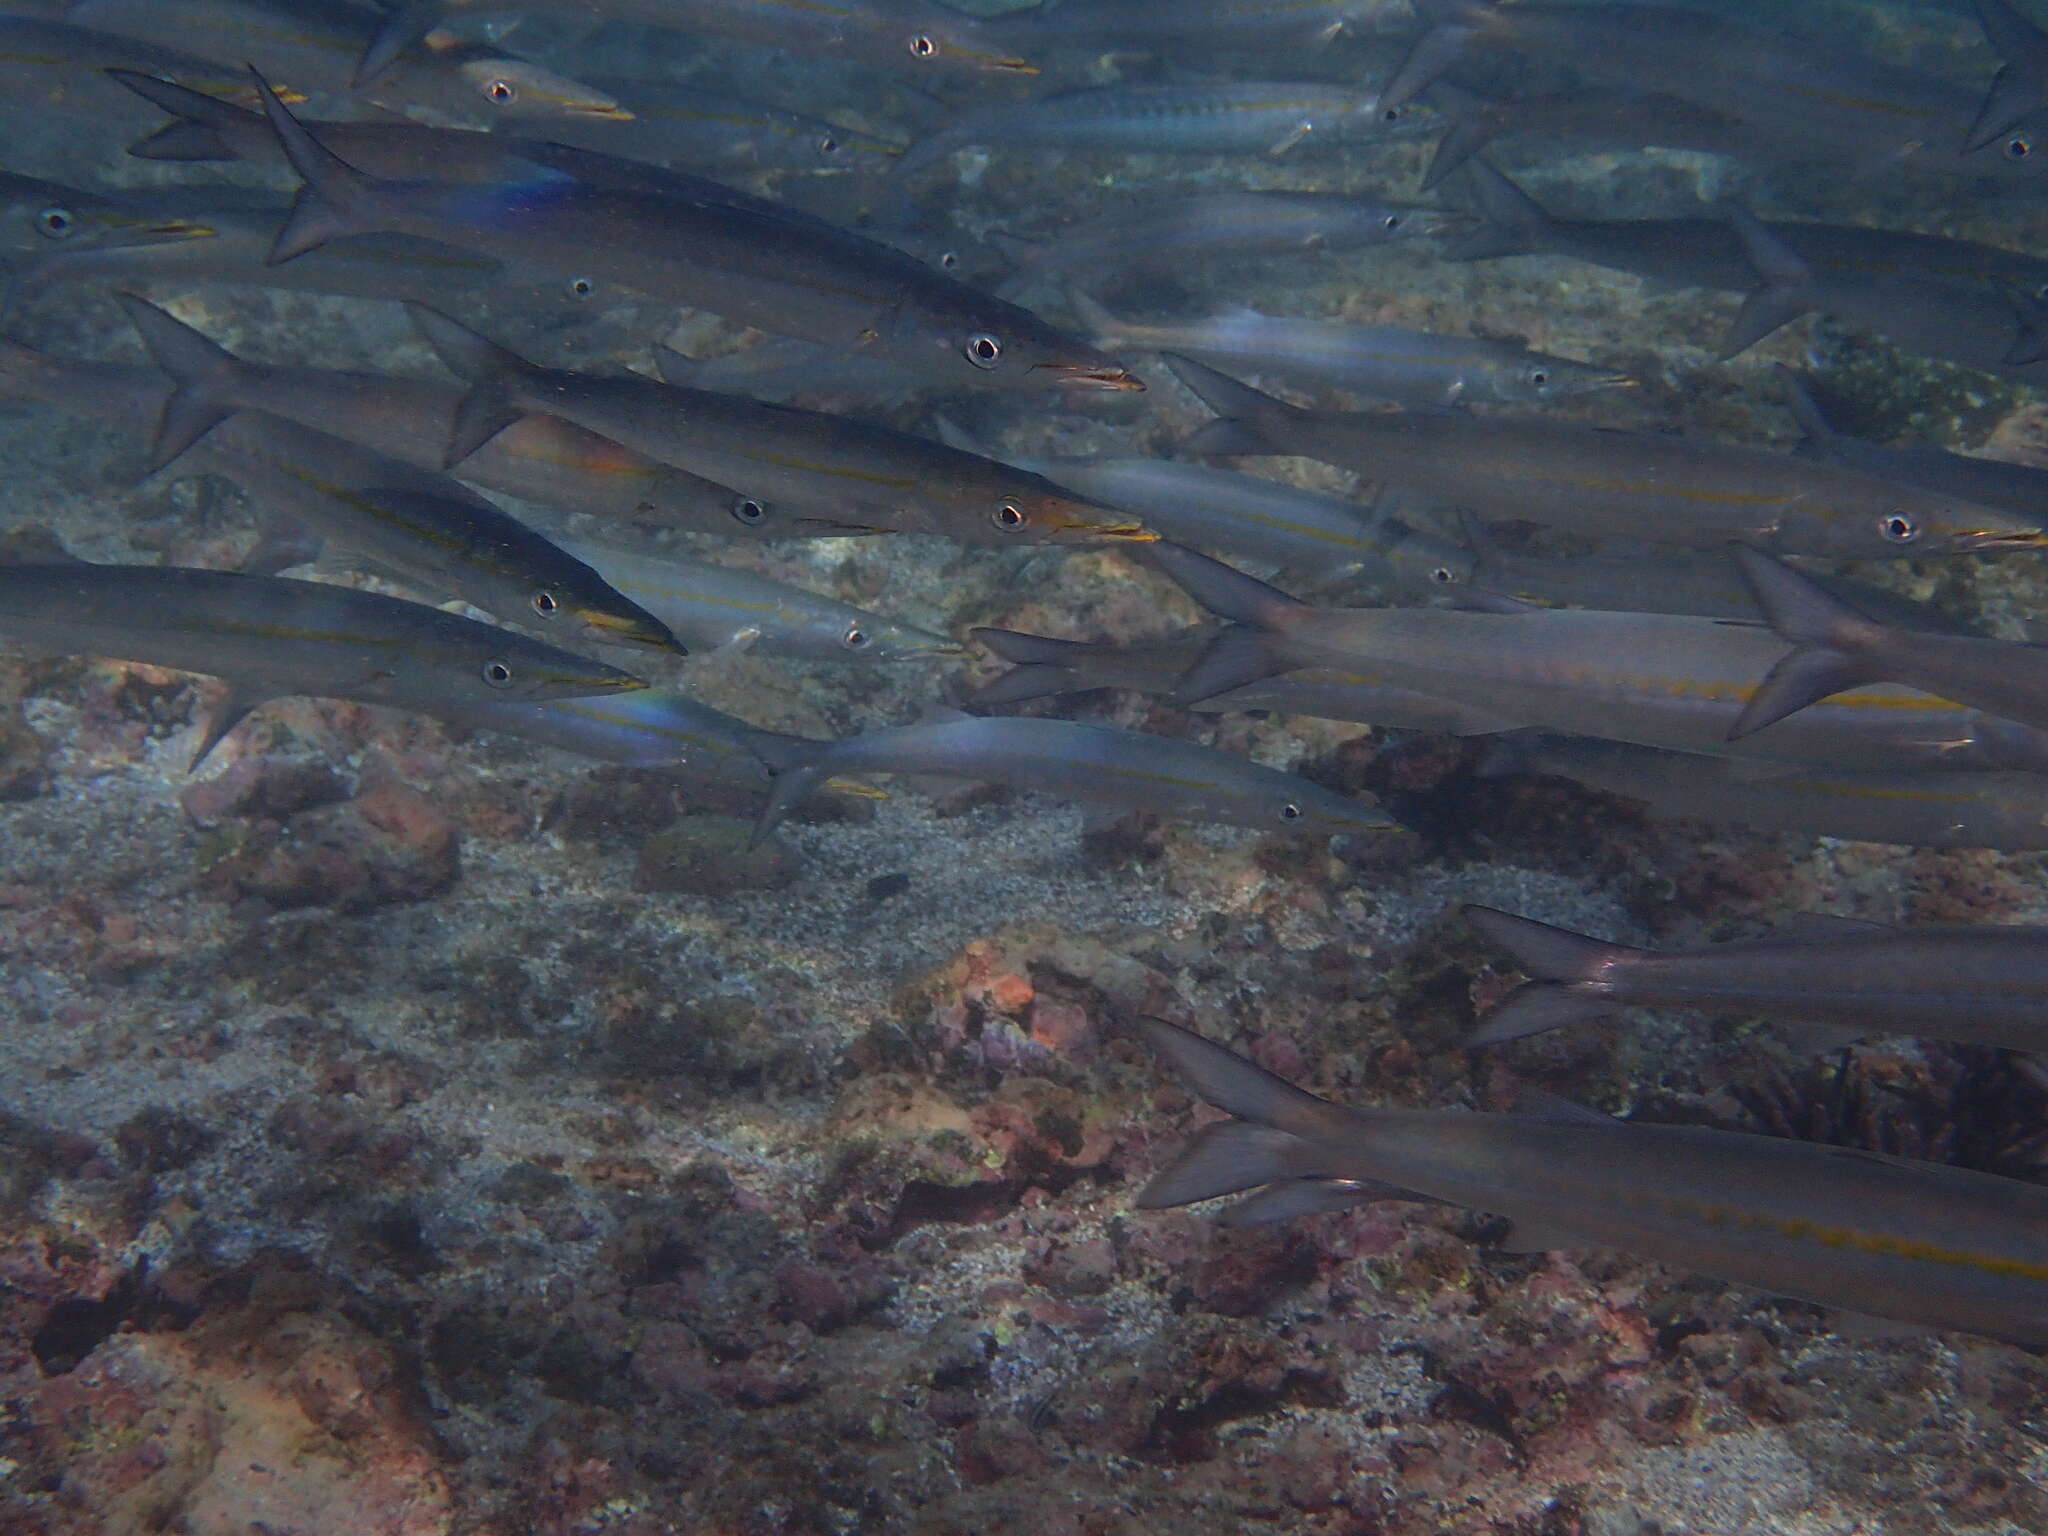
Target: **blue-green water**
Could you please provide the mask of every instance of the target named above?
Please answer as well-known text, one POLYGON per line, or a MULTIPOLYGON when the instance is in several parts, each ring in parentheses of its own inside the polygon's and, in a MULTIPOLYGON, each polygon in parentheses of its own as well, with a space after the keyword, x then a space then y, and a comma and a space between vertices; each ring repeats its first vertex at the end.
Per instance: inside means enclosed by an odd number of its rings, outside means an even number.
POLYGON ((2038 630, 2042 187, 2019 16, 2000 120, 1963 151, 1999 62, 1969 6, 1539 6, 1061 4, 1031 17, 733 0, 396 10, 263 0, 0 5, 0 246, 12 286, 0 350, 0 1532, 634 1532, 2020 1533, 2045 1526, 2039 1197, 2046 1078, 2019 1031, 1959 1044, 1956 993, 2030 994, 2027 971, 1916 973, 1931 1033, 1825 1041, 1741 1011, 1644 1007, 1480 1050, 1462 1042, 1523 973, 1457 915, 1474 902, 1622 943, 1680 950, 1775 932, 1813 911, 1909 926, 2038 924, 2048 781, 2028 684, 2038 630), (1252 1228, 1136 1202, 1212 1113, 1147 1046, 1141 1019, 1176 1022, 1338 1103, 1513 1118, 1562 1095, 1645 1129, 1561 1190, 1538 1131, 1460 1170, 1451 1118, 1402 1151, 1276 1134, 1231 1145, 1227 1179, 1316 1212, 1252 1228), (1733 746, 1727 732, 1779 652, 1725 546, 1782 554, 1900 633, 1972 634, 1986 650, 1893 643, 1871 686, 1733 746), (1668 1125, 1896 1155, 1888 1167, 1796 1149, 1731 1188, 1729 1143, 1668 1157, 1668 1125), (351 167, 283 159, 245 62, 351 167), (583 600, 653 615, 688 651, 597 643, 583 600), (1445 79, 1390 113, 1381 96, 1432 19, 1445 79), (1156 533, 1347 619, 1346 630, 1201 563, 1147 555, 1156 533), (418 326, 422 303, 524 361, 418 326), (652 685, 592 695, 577 656, 652 685), (307 254, 270 260, 296 195, 307 254), (1786 323, 1728 357, 1730 333, 1763 312, 1786 323), (155 79, 207 93, 175 124, 155 79), (130 307, 138 294, 244 363, 130 307), (254 704, 195 769, 212 722, 254 704), (1787 408, 1792 371, 1826 425, 1787 408), (355 78, 380 28, 394 61, 355 78))

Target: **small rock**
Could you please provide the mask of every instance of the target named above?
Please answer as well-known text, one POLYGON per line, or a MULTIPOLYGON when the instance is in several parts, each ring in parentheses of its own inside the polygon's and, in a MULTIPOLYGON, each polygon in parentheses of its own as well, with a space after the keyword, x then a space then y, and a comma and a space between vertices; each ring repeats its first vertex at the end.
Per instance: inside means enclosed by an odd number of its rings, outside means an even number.
POLYGON ((31 799, 45 791, 50 785, 47 744, 21 717, 18 705, 8 704, 0 714, 0 801, 15 801, 31 799))
POLYGON ((215 777, 188 785, 180 794, 181 805, 194 822, 206 827, 230 817, 258 817, 282 822, 303 811, 339 802, 347 797, 347 785, 327 765, 266 755, 243 758, 215 777))
POLYGON ((451 886, 459 874, 459 840, 450 818, 422 794, 392 779, 366 787, 353 801, 304 814, 280 835, 258 837, 208 871, 208 884, 226 900, 255 900, 275 911, 325 905, 356 913, 430 898, 451 886))
POLYGON ((741 819, 718 816, 690 816, 649 838, 643 845, 633 881, 636 891, 713 896, 744 890, 771 890, 786 887, 796 879, 800 863, 791 844, 775 836, 750 851, 751 826, 741 819))

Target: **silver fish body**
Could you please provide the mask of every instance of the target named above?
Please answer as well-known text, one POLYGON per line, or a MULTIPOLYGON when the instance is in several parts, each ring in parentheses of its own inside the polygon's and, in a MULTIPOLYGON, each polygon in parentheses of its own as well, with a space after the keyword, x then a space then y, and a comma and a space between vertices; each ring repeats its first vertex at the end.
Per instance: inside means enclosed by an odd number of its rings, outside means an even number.
POLYGON ((399 705, 456 698, 541 700, 634 690, 646 685, 621 670, 520 635, 419 604, 344 588, 282 578, 180 568, 75 564, 56 566, 0 566, 0 633, 37 648, 95 655, 219 676, 261 695, 312 694, 399 705))
POLYGON ((581 165, 585 151, 550 152, 549 167, 531 178, 487 184, 377 178, 329 153, 266 89, 265 105, 295 170, 306 182, 270 258, 286 262, 347 234, 404 233, 533 264, 568 277, 582 275, 784 335, 886 353, 924 374, 972 388, 1056 387, 1124 390, 1142 388, 1122 368, 1018 306, 966 287, 889 246, 710 183, 701 198, 676 194, 677 172, 661 172, 666 190, 594 185, 557 167, 581 165))
MULTIPOLYGON (((1199 626, 1157 640, 1124 645, 1088 644, 986 628, 974 629, 972 637, 1014 666, 977 691, 972 702, 980 708, 1100 688, 1116 688, 1157 695, 1169 694, 1218 633, 1216 626, 1199 626)), ((1367 670, 1307 669, 1249 683, 1192 704, 1199 713, 1264 711, 1459 736, 1488 734, 1519 729, 1514 721, 1378 680, 1367 670)))
POLYGON ((1907 927, 1832 922, 1818 928, 1679 951, 1656 951, 1602 941, 1507 912, 1467 906, 1465 918, 1492 942, 1507 950, 1531 978, 1487 1011, 1468 1044, 1494 1043, 1637 1007, 1682 1008, 1806 1023, 1860 1034, 1902 1034, 2034 1052, 2048 1046, 2048 928, 1995 925, 1907 927))
MULTIPOLYGON (((1677 616, 1557 609, 1507 613, 1406 609, 1322 608, 1304 604, 1192 551, 1161 543, 1149 557, 1209 610, 1247 627, 1229 631, 1182 681, 1175 698, 1180 703, 1309 666, 1358 671, 1528 727, 1693 752, 1727 751, 1730 731, 1756 695, 1759 670, 1784 649, 1762 626, 1677 616)), ((1897 687, 1862 689, 1833 702, 1839 714, 1808 717, 1806 730, 1786 731, 1800 716, 1780 720, 1747 744, 1743 755, 1834 766, 2040 768, 2048 764, 2048 735, 1930 694, 1897 687)))
POLYGON ((1240 1118, 1207 1129, 1137 1197, 1140 1208, 1158 1208, 1295 1180, 1355 1180, 1384 1196, 1438 1199, 1507 1217, 1516 1250, 1609 1246, 1763 1290, 1859 1312, 2027 1344, 2048 1343, 2048 1189, 2032 1183, 1858 1150, 1698 1127, 1631 1124, 1572 1106, 1537 1115, 1340 1107, 1293 1087, 1242 1057, 1162 1021, 1142 1020, 1146 1040, 1207 1100, 1240 1118))
POLYGON ((1149 539, 1152 535, 1112 510, 1087 504, 1033 475, 912 435, 823 413, 683 388, 634 375, 598 376, 539 368, 430 310, 415 306, 415 320, 446 363, 471 384, 450 449, 455 462, 500 426, 532 412, 555 415, 769 506, 776 522, 849 533, 892 531, 932 532, 976 544, 1149 539))
POLYGON ((1527 519, 1589 535, 1715 548, 1737 540, 1780 553, 1885 558, 2041 547, 2048 537, 2022 519, 1911 485, 1738 444, 1449 411, 1341 412, 1298 409, 1199 363, 1175 359, 1174 372, 1223 418, 1189 443, 1196 452, 1296 454, 1371 474, 1492 519, 1527 519))
POLYGON ((1597 390, 1629 386, 1633 380, 1617 370, 1532 351, 1517 342, 1418 331, 1403 327, 1351 324, 1305 317, 1276 316, 1242 307, 1195 320, 1138 322, 1118 318, 1079 293, 1073 298, 1083 323, 1098 344, 1118 350, 1180 353, 1214 367, 1265 374, 1306 385, 1332 387, 1403 404, 1446 406, 1474 403, 1540 405, 1597 390))
POLYGON ((1026 147, 1058 148, 1086 154, 1282 154, 1304 144, 1331 145, 1362 138, 1393 141, 1424 131, 1401 111, 1383 110, 1372 92, 1317 82, 1234 82, 1096 87, 977 111, 914 143, 897 166, 899 176, 908 176, 963 148, 985 146, 1009 150, 1026 147))
POLYGON ((770 578, 709 562, 646 553, 603 542, 557 536, 557 545, 595 569, 612 587, 660 619, 693 650, 746 643, 764 653, 811 661, 882 664, 960 653, 961 647, 942 636, 770 578))
MULTIPOLYGON (((74 22, 147 43, 255 65, 269 78, 302 94, 354 94, 356 65, 378 27, 379 9, 347 0, 75 0, 67 14, 74 22)), ((480 122, 535 121, 628 115, 613 98, 534 63, 440 33, 406 52, 375 82, 361 92, 365 99, 396 109, 417 105, 480 122)))
POLYGON ((961 718, 869 731, 824 745, 770 753, 769 764, 777 779, 756 836, 765 836, 826 777, 841 774, 900 773, 974 779, 1071 798, 1119 810, 1157 813, 1170 819, 1231 824, 1271 832, 1320 836, 1385 831, 1396 824, 1376 809, 1310 781, 1196 744, 1124 730, 1037 718, 961 718))
POLYGON ((2036 772, 1900 771, 1772 765, 1659 750, 1617 742, 1557 737, 1517 738, 1496 746, 1479 770, 1486 778, 1535 773, 1558 776, 1613 795, 1644 802, 1655 816, 1745 826, 1767 833, 1788 833, 1924 848, 1983 848, 2011 852, 2048 850, 2048 779, 2036 772))
MULTIPOLYGON (((1004 460, 1097 503, 1130 511, 1156 533, 1176 542, 1301 569, 1357 568, 1369 581, 1406 593, 1423 594, 1464 584, 1472 563, 1456 546, 1351 499, 1215 467, 1172 460, 1115 456, 1042 457, 1007 455, 1004 460)), ((941 438, 973 452, 983 449, 942 419, 941 438)))

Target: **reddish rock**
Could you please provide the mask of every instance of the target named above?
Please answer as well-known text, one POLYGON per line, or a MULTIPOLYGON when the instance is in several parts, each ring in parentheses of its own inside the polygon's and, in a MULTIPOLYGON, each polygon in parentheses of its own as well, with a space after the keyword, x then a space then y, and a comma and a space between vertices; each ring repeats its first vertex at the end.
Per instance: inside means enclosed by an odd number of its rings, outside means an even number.
POLYGON ((430 898, 451 886, 459 873, 459 842, 452 821, 424 795, 392 778, 370 784, 350 802, 302 814, 284 828, 261 833, 207 871, 206 884, 227 900, 257 900, 275 911, 325 905, 356 913, 430 898))
POLYGON ((262 818, 281 822, 307 810, 345 800, 348 786, 325 764, 264 755, 241 758, 217 776, 187 785, 179 795, 180 804, 193 821, 206 827, 231 817, 262 818))

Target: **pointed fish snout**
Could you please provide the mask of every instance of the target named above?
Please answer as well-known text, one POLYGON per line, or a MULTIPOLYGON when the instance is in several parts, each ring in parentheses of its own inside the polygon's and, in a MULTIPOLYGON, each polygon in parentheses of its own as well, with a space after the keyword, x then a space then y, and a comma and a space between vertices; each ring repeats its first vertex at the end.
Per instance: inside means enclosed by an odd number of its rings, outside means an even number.
POLYGON ((1054 386, 1062 389, 1116 392, 1143 392, 1146 388, 1144 382, 1119 365, 1112 364, 1062 363, 1039 363, 1031 371, 1052 373, 1054 386))

